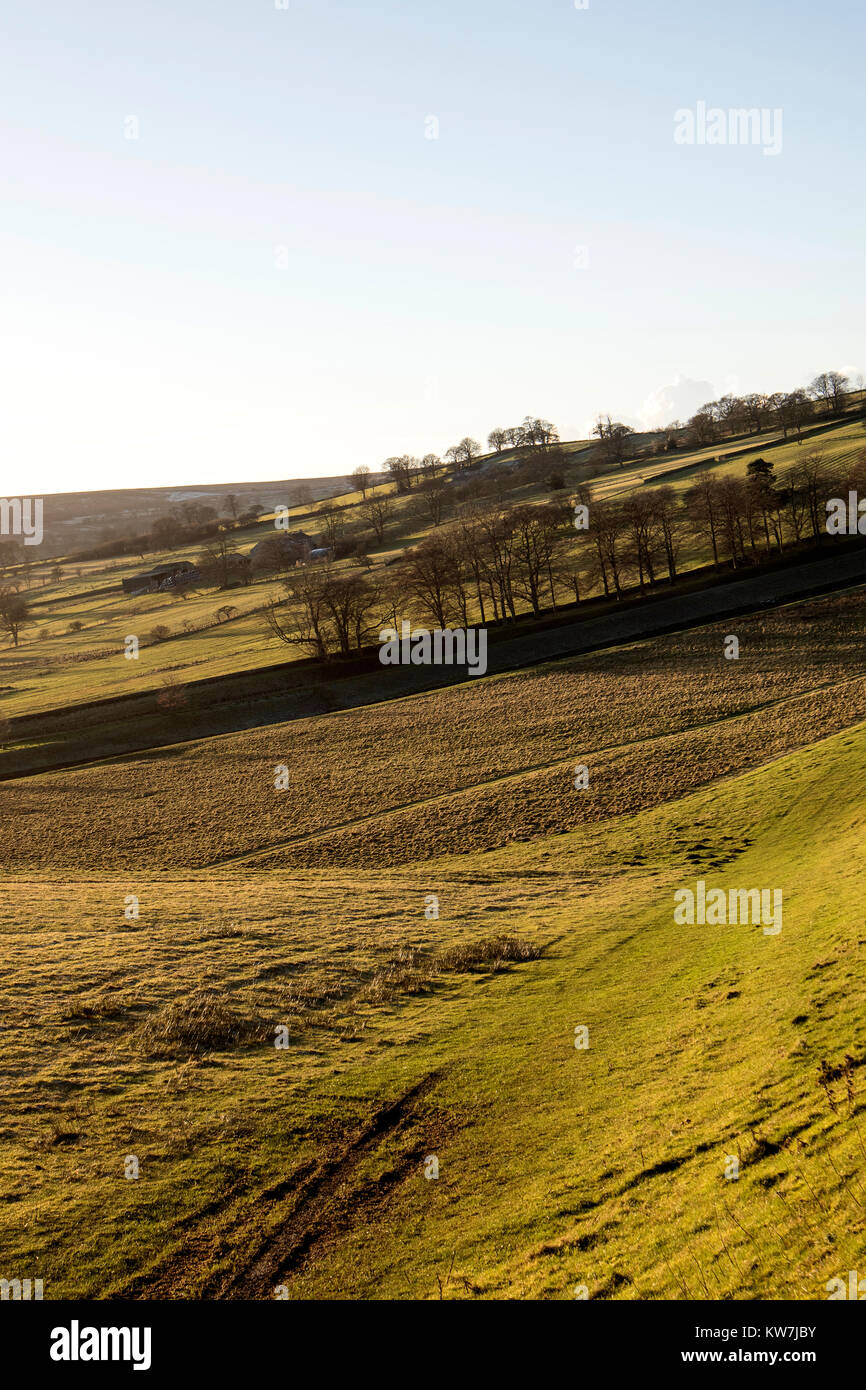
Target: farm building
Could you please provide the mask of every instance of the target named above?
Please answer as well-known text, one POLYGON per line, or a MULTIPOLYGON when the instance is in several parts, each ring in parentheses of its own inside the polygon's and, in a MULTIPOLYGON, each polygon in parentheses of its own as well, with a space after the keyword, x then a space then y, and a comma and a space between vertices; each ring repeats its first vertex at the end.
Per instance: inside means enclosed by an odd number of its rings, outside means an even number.
POLYGON ((165 591, 191 583, 200 578, 200 571, 194 564, 186 560, 159 564, 148 572, 130 577, 122 580, 122 588, 126 593, 135 594, 165 591))
POLYGON ((248 553, 248 559, 253 568, 260 570, 289 568, 298 562, 307 560, 313 552, 312 539, 302 531, 295 532, 276 533, 258 542, 248 553))

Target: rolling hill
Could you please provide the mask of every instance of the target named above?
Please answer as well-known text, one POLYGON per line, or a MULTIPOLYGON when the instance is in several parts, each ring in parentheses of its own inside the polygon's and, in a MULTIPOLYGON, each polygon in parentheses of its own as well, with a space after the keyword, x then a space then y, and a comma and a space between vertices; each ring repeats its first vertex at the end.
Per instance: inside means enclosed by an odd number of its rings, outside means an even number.
POLYGON ((4 784, 1 900, 4 1117, 2 1240, 8 1263, 45 1279, 46 1297, 353 1298, 824 1299, 827 1280, 858 1266, 864 1243, 863 997, 866 680, 862 658, 864 596, 859 590, 743 620, 741 661, 724 661, 721 629, 710 627, 411 698, 4 784), (710 888, 781 891, 783 929, 771 936, 758 924, 679 926, 674 894, 702 881, 710 888), (290 767, 289 789, 275 790, 276 763, 290 767), (589 767, 589 789, 575 787, 575 764, 589 767))

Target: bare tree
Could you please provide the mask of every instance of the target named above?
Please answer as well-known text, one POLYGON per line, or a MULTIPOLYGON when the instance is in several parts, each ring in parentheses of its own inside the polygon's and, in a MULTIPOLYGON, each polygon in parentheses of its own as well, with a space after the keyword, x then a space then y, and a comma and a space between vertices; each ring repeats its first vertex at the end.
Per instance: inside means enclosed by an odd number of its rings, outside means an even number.
POLYGON ((385 528, 394 514, 394 503, 392 498, 386 494, 371 493, 369 497, 361 506, 361 514, 364 519, 372 528, 380 545, 384 543, 385 528))
POLYGON ((536 417, 526 416, 522 426, 523 442, 540 447, 545 448, 558 441, 558 432, 551 422, 536 417))
POLYGON ((356 490, 360 492, 362 496, 362 500, 366 498, 370 477, 370 469, 365 465, 360 465, 352 471, 351 478, 356 490))
POLYGON ((628 425, 612 421, 609 415, 605 417, 600 416, 592 430, 592 434, 598 438, 603 456, 607 462, 620 465, 624 462, 629 452, 631 439, 635 431, 628 425))
POLYGON ((481 623, 486 622, 485 597, 485 588, 489 589, 484 561, 484 541, 480 522, 476 514, 471 511, 463 517, 454 532, 455 540, 465 568, 474 587, 481 623))
POLYGON ((812 417, 814 413, 814 404, 805 391, 800 389, 790 393, 782 394, 777 406, 777 415, 783 431, 783 437, 787 438, 789 430, 796 429, 798 440, 802 433, 802 428, 812 417))
POLYGON ((438 527, 442 520, 446 504, 449 498, 449 490, 442 476, 427 476, 421 483, 421 492, 425 509, 433 525, 438 527))
POLYGON ((150 534, 152 549, 157 550, 163 549, 170 550, 175 548, 184 537, 184 525, 182 521, 172 515, 166 515, 155 520, 152 524, 150 534))
POLYGON ((653 501, 656 521, 658 525, 669 578, 672 584, 677 578, 677 560, 684 536, 684 525, 681 506, 675 490, 668 485, 656 490, 653 501))
POLYGON ((627 540, 627 557, 631 567, 636 571, 641 593, 645 592, 646 583, 652 586, 655 582, 656 549, 659 543, 659 530, 654 496, 647 494, 635 493, 626 499, 622 507, 622 512, 627 540))
POLYGON ((418 600, 423 610, 431 614, 440 628, 447 628, 453 607, 453 595, 457 573, 457 565, 454 550, 445 537, 438 536, 422 543, 407 555, 401 573, 406 591, 418 600))
POLYGON ((324 526, 326 540, 328 545, 332 550, 336 547, 338 539, 342 536, 344 528, 344 519, 341 511, 330 502, 324 502, 320 508, 318 514, 322 519, 324 526))
POLYGON ((745 405, 741 398, 728 393, 715 402, 715 418, 727 434, 733 434, 740 430, 744 422, 745 416, 745 405))
POLYGON ((621 598, 623 591, 622 577, 625 560, 623 552, 623 540, 625 529, 625 519, 621 507, 614 501, 599 500, 592 504, 590 534, 595 545, 597 569, 606 595, 611 594, 611 582, 616 597, 621 598))
POLYGON ((369 621, 371 612, 378 602, 378 591, 363 575, 339 573, 326 576, 324 587, 324 603, 336 640, 337 648, 342 656, 348 656, 352 650, 360 651, 367 640, 372 637, 375 628, 369 621))
POLYGON ((417 462, 409 455, 391 456, 385 463, 385 468, 395 483, 397 493, 405 493, 411 491, 412 481, 417 462))
POLYGON ((750 430, 755 433, 760 433, 766 424, 770 408, 768 398, 762 394, 753 392, 743 397, 742 402, 750 430))
POLYGON ((13 537, 6 540, 0 540, 0 573, 5 573, 6 569, 20 563, 24 554, 23 543, 13 537))
POLYGON ((700 446, 714 442, 717 434, 717 425, 713 413, 708 407, 704 406, 689 419, 688 423, 689 439, 694 444, 700 446))
POLYGON ((0 591, 0 630, 9 634, 13 646, 17 649, 21 627, 28 621, 29 609, 26 599, 9 586, 4 586, 0 591))
POLYGON ((465 436, 459 443, 449 448, 446 452, 446 458, 450 459, 458 468, 463 469, 468 468, 471 464, 481 453, 481 447, 477 440, 465 436))
POLYGON ((325 569, 309 570, 285 580, 286 599, 282 603, 274 602, 264 611, 267 630, 284 643, 305 645, 322 660, 334 651, 346 657, 354 650, 360 650, 376 629, 369 619, 379 600, 379 590, 361 575, 325 569))
POLYGON ((741 478, 726 476, 718 480, 718 489, 717 493, 720 506, 722 533, 729 553, 732 566, 736 569, 745 559, 745 540, 743 528, 748 511, 746 485, 741 478))
POLYGON ((686 492, 684 501, 695 535, 710 541, 714 565, 719 566, 719 539, 721 520, 721 511, 718 494, 718 483, 708 471, 700 474, 695 484, 686 492))
POLYGON ((234 553, 236 549, 235 543, 225 530, 220 530, 215 538, 202 552, 199 564, 204 577, 215 577, 220 589, 228 588, 230 573, 236 566, 237 562, 234 553))
POLYGON ((513 523, 508 512, 494 510, 480 514, 476 522, 476 529, 480 544, 479 551, 483 573, 488 582, 488 587, 493 603, 495 617, 516 619, 516 611, 513 581, 514 549, 515 536, 513 523))
POLYGON ((552 606, 556 608, 555 567, 562 548, 561 513, 559 508, 526 505, 512 510, 509 517, 513 532, 513 560, 512 583, 516 594, 529 603, 535 616, 541 615, 543 588, 547 586, 552 606))
POLYGON ((327 622, 323 592, 317 571, 304 570, 299 577, 287 581, 287 597, 281 601, 274 601, 263 611, 267 632, 287 644, 294 644, 308 647, 314 655, 324 660, 328 656, 327 622))
POLYGON ((809 389, 814 398, 825 401, 829 413, 841 413, 844 403, 849 381, 847 377, 835 371, 831 371, 820 374, 812 382, 809 389))

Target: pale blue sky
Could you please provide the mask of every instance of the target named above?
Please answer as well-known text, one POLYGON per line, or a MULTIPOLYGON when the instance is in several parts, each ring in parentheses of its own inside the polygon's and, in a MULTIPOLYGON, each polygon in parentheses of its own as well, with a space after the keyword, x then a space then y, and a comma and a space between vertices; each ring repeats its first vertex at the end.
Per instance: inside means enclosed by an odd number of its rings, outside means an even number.
POLYGON ((646 423, 674 401, 652 402, 679 377, 733 390, 789 388, 830 367, 864 372, 863 6, 853 0, 738 0, 716 7, 685 0, 594 0, 582 11, 570 0, 291 0, 283 11, 270 0, 47 1, 15 9, 6 1, 0 38, 2 365, 4 495, 85 488, 276 478, 375 468, 391 453, 424 453, 537 413, 554 420, 566 438, 584 434, 599 410, 646 423), (761 148, 675 145, 674 112, 697 105, 783 109, 783 152, 767 158, 761 148), (428 116, 439 120, 439 139, 424 138, 428 116), (139 121, 139 139, 124 138, 127 117, 139 121))

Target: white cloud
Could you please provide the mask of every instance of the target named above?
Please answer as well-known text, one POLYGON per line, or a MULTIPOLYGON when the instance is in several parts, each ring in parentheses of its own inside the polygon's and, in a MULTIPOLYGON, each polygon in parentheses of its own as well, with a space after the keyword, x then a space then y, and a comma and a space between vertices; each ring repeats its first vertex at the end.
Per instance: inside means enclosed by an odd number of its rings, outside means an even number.
POLYGON ((647 397, 637 413, 637 418, 642 430, 649 430, 661 427, 675 420, 686 421, 705 403, 716 398, 716 389, 711 382, 688 378, 678 374, 674 382, 658 389, 647 397))

